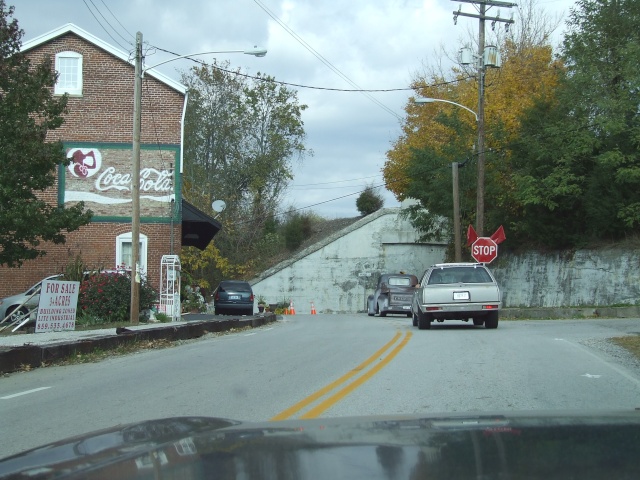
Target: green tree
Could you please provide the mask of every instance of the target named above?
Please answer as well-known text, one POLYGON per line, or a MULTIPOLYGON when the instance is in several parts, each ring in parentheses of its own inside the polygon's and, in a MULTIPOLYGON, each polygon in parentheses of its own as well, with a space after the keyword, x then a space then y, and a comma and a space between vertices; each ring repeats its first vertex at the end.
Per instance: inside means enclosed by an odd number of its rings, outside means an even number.
MULTIPOLYGON (((459 171, 461 219, 462 226, 475 223, 477 154, 475 147, 477 132, 476 117, 463 109, 443 102, 418 105, 411 99, 405 108, 407 116, 401 135, 388 153, 383 172, 387 187, 401 200, 408 198, 418 199, 420 203, 406 210, 412 223, 424 237, 453 238, 451 229, 453 209, 451 167, 452 162, 463 163, 467 166, 459 171)), ((486 71, 485 96, 485 222, 487 231, 505 223, 507 218, 515 218, 522 210, 515 198, 512 171, 512 155, 508 148, 509 142, 518 137, 522 113, 538 98, 553 95, 563 66, 554 59, 549 41, 550 35, 557 25, 556 21, 547 17, 532 1, 522 10, 514 28, 508 34, 490 40, 500 46, 503 67, 486 71)), ((456 102, 473 110, 478 101, 478 87, 475 72, 459 65, 446 72, 437 65, 415 76, 413 84, 417 96, 429 97, 456 102)))
MULTIPOLYGON (((224 265, 224 271, 244 275, 253 270, 267 250, 279 242, 273 235, 272 220, 277 213, 285 189, 292 177, 291 168, 293 161, 302 161, 306 155, 313 154, 304 145, 305 135, 302 113, 307 106, 299 104, 296 92, 275 82, 273 78, 260 74, 252 78, 242 75, 239 70, 232 70, 227 64, 196 67, 183 76, 182 82, 190 89, 185 125, 185 164, 184 189, 186 197, 199 208, 208 211, 213 200, 223 199, 228 207, 218 218, 224 226, 215 239, 216 255, 206 255, 206 261, 193 261, 199 268, 199 275, 218 277, 224 276, 221 270, 215 271, 216 265, 224 265)), ((189 252, 193 256, 205 255, 196 252, 189 252)))
POLYGON ((356 201, 356 206, 361 215, 365 216, 375 212, 383 207, 384 201, 380 193, 375 191, 374 187, 368 184, 358 197, 356 201))
POLYGON ((42 192, 54 186, 59 165, 68 165, 62 143, 46 141, 47 132, 61 126, 68 97, 54 97, 51 92, 56 78, 49 59, 37 65, 32 65, 20 52, 21 40, 24 34, 13 17, 14 7, 7 7, 4 0, 0 0, 0 146, 0 223, 2 227, 0 234, 0 263, 9 266, 19 266, 26 260, 45 255, 45 251, 38 248, 43 240, 58 244, 65 243, 65 232, 76 230, 90 221, 92 212, 85 211, 83 202, 69 208, 50 204, 42 197, 42 192))
POLYGON ((640 117, 638 110, 640 100, 638 59, 640 55, 640 3, 628 0, 583 0, 572 10, 562 52, 566 67, 566 75, 552 98, 540 99, 524 117, 520 136, 513 144, 515 194, 522 207, 522 217, 513 220, 514 232, 531 241, 556 247, 577 246, 590 240, 614 239, 640 231, 640 117))

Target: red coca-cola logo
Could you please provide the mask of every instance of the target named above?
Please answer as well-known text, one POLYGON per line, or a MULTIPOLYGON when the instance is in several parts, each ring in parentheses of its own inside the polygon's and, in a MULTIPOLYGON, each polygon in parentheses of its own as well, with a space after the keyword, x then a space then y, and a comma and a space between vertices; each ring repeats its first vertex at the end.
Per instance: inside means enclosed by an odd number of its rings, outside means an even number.
POLYGON ((68 151, 67 156, 71 161, 68 168, 72 175, 79 178, 86 178, 91 176, 100 170, 102 161, 100 152, 95 149, 76 148, 68 151))

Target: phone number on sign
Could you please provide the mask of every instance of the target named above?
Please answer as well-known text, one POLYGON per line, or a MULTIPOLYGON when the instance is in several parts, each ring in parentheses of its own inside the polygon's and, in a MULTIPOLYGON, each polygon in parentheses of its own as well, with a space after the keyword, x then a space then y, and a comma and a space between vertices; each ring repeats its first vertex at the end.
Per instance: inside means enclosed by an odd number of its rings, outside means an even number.
POLYGON ((59 330, 71 330, 75 329, 75 322, 37 322, 36 327, 36 332, 40 331, 59 330))

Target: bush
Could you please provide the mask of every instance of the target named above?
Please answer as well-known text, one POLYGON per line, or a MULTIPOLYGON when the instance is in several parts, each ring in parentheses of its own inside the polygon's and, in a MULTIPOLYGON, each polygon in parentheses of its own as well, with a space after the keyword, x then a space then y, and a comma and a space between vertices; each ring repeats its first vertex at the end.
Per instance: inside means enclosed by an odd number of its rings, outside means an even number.
POLYGON ((185 298, 182 304, 183 310, 191 312, 196 311, 201 313, 207 311, 207 305, 199 287, 198 286, 194 287, 187 285, 185 288, 185 298))
POLYGON ((368 215, 382 208, 383 204, 383 198, 380 194, 375 191, 373 186, 367 186, 362 192, 356 201, 356 206, 359 212, 364 216, 368 215))
MULTIPOLYGON (((80 314, 101 318, 105 323, 129 321, 130 316, 131 290, 131 279, 130 274, 96 273, 81 283, 78 304, 78 309, 80 314)), ((140 311, 151 308, 157 300, 157 293, 143 280, 140 285, 140 311)))
POLYGON ((312 222, 310 216, 296 213, 291 215, 284 226, 284 230, 285 244, 288 250, 293 251, 300 247, 303 242, 312 235, 312 222))

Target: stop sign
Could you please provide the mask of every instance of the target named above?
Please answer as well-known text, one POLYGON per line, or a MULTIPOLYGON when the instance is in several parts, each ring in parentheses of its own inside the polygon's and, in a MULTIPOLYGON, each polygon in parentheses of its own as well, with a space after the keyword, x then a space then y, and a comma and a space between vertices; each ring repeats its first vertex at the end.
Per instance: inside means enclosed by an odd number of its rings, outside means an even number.
POLYGON ((471 251, 472 256, 478 263, 489 263, 494 260, 497 256, 497 245, 495 241, 488 237, 480 237, 472 244, 471 251))

